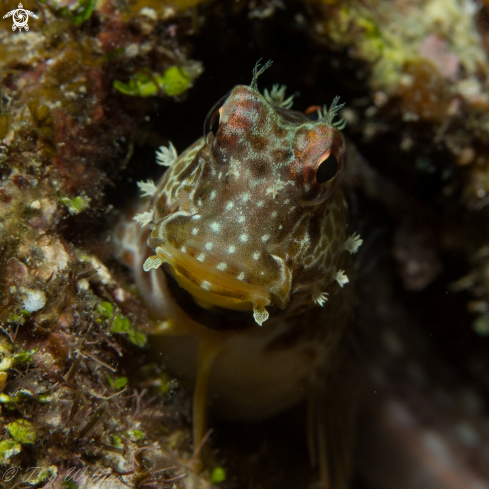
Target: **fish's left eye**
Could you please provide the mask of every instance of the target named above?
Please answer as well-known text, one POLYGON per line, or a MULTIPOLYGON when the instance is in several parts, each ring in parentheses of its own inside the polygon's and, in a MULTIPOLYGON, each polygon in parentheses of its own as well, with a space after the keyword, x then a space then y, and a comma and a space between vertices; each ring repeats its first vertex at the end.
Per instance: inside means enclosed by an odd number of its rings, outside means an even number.
POLYGON ((334 178, 338 172, 339 166, 338 162, 334 154, 330 153, 327 158, 320 162, 317 168, 315 177, 317 182, 321 184, 328 182, 334 178))
POLYGON ((229 95, 229 93, 224 96, 212 107, 207 116, 204 123, 204 137, 205 141, 208 146, 212 144, 219 128, 220 123, 222 114, 222 109, 229 95))

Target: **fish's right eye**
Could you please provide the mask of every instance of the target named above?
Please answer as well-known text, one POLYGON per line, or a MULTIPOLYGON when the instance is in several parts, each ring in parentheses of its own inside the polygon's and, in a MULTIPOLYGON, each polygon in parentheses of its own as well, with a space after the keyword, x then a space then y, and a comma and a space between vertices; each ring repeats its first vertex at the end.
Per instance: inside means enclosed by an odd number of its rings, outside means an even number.
POLYGON ((222 113, 222 109, 230 93, 228 93, 220 99, 212 108, 209 112, 205 120, 204 127, 204 138, 206 143, 210 149, 219 129, 222 113))

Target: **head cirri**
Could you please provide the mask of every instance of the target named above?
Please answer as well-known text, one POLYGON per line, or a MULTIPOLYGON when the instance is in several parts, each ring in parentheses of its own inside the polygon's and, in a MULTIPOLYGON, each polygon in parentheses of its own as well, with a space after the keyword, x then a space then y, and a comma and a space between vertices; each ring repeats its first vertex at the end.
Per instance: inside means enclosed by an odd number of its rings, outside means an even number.
POLYGON ((287 109, 291 100, 283 101, 284 89, 261 95, 257 88, 257 78, 270 63, 260 69, 257 62, 250 86, 237 85, 213 107, 206 118, 203 136, 174 161, 155 191, 151 216, 154 226, 147 243, 157 252, 143 265, 146 271, 164 264, 166 270, 193 298, 200 307, 253 311, 254 320, 260 325, 272 314, 289 314, 323 303, 348 281, 341 267, 348 244, 346 237, 347 207, 343 194, 339 189, 345 167, 345 142, 333 119, 340 107, 335 99, 329 110, 319 111, 318 121, 312 121, 304 114, 287 109))

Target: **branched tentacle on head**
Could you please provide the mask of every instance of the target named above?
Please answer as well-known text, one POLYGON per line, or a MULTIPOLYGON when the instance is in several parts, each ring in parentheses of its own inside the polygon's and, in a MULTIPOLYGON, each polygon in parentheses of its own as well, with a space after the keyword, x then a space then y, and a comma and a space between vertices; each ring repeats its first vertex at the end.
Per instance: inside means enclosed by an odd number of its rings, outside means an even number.
POLYGON ((258 77, 272 65, 273 61, 271 60, 267 61, 260 69, 260 65, 261 57, 256 63, 254 68, 253 71, 253 76, 252 81, 250 85, 250 87, 256 90, 258 90, 257 85, 257 81, 258 77))
POLYGON ((344 107, 346 103, 339 104, 340 97, 336 96, 333 101, 328 111, 327 105, 323 105, 323 110, 319 109, 318 110, 319 121, 324 122, 341 130, 346 126, 346 122, 342 119, 335 122, 334 119, 338 113, 340 109, 344 107))

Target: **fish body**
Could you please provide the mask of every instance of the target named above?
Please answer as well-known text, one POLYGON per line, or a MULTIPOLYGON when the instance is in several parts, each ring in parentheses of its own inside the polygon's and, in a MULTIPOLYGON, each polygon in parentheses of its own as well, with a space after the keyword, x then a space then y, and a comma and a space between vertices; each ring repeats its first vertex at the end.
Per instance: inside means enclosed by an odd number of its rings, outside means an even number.
POLYGON ((143 211, 121 236, 124 261, 133 269, 138 287, 153 318, 162 321, 150 340, 151 347, 161 355, 165 365, 178 376, 195 381, 194 414, 194 435, 196 444, 204 434, 206 404, 210 398, 213 412, 230 419, 262 419, 299 402, 318 385, 324 386, 336 370, 344 334, 353 305, 352 266, 351 256, 362 242, 357 235, 348 236, 348 207, 341 184, 345 168, 346 149, 344 139, 334 120, 338 108, 336 101, 314 121, 304 114, 287 109, 292 99, 284 100, 284 87, 260 94, 256 81, 261 71, 256 66, 251 86, 237 85, 211 109, 204 125, 204 136, 177 157, 172 157, 173 147, 159 153, 160 162, 170 166, 159 183, 139 184, 149 198, 143 211))

